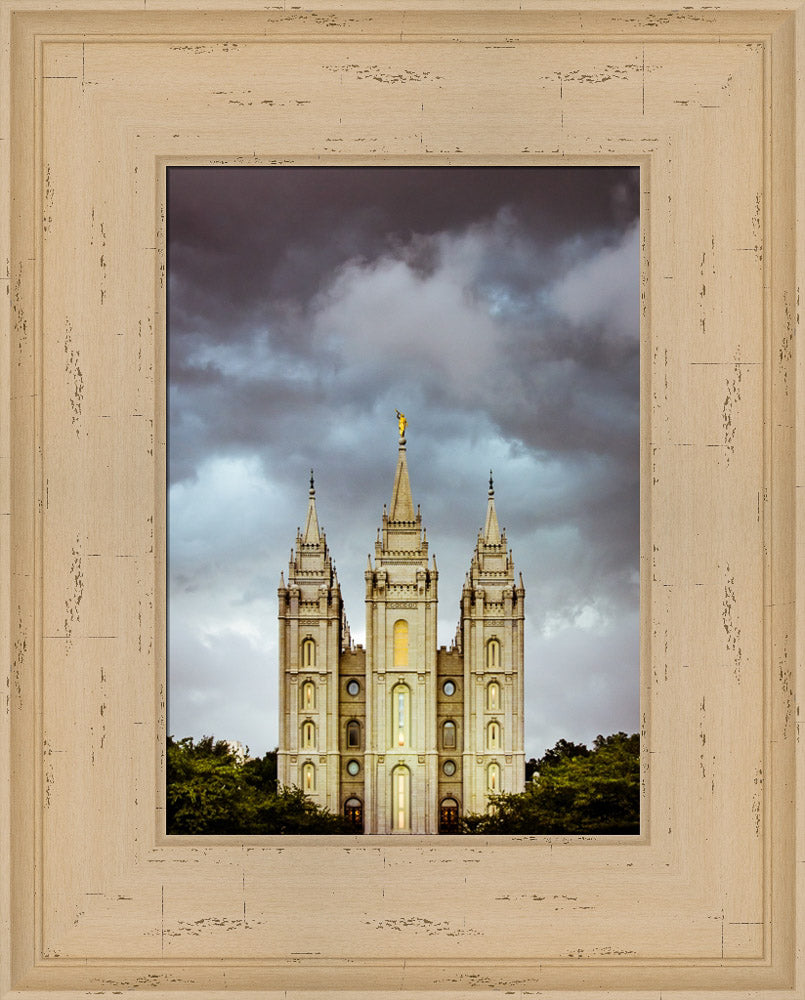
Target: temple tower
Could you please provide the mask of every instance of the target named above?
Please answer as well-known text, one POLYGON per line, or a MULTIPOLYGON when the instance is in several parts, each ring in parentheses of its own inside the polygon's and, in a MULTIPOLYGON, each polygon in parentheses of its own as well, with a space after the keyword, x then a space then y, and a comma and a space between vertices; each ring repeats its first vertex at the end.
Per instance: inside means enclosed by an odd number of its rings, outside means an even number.
POLYGON ((479 812, 487 808, 489 794, 500 791, 519 792, 524 789, 525 773, 523 708, 524 702, 523 668, 524 648, 524 589, 521 575, 515 586, 513 558, 504 533, 500 531, 495 504, 493 479, 490 471, 487 511, 484 528, 479 534, 462 593, 460 630, 464 673, 464 706, 463 795, 464 811, 479 812))
POLYGON ((436 715, 437 571, 435 561, 429 566, 427 541, 418 506, 414 511, 407 461, 404 417, 400 416, 398 458, 390 506, 384 512, 376 543, 374 565, 370 556, 365 574, 367 720, 366 787, 366 833, 438 833, 436 715))
POLYGON ((320 530, 317 516, 313 475, 311 470, 308 508, 304 531, 298 530, 295 549, 291 552, 287 587, 282 576, 278 591, 279 607, 280 727, 277 768, 279 784, 300 786, 315 802, 335 812, 340 811, 339 789, 339 661, 344 642, 348 640, 348 631, 337 577, 328 549, 324 532, 320 530))

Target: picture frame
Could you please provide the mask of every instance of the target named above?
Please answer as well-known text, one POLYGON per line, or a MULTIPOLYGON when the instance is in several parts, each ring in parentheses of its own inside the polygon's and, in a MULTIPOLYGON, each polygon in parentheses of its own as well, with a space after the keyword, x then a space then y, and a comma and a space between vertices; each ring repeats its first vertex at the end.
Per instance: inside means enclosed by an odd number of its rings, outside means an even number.
POLYGON ((308 3, 303 10, 239 0, 125 2, 9 0, 0 9, 3 64, 0 146, 10 182, 10 213, 1 217, 9 349, 2 365, 2 609, 7 673, 2 726, 0 834, 8 863, 0 904, 0 998, 94 994, 316 996, 601 996, 794 999, 802 990, 802 798, 796 691, 802 663, 802 600, 803 360, 795 354, 803 255, 803 4, 734 1, 671 11, 649 0, 476 3, 472 0, 308 3), (165 665, 165 164, 176 163, 629 163, 641 166, 641 683, 642 809, 640 837, 168 838, 164 835, 165 665))

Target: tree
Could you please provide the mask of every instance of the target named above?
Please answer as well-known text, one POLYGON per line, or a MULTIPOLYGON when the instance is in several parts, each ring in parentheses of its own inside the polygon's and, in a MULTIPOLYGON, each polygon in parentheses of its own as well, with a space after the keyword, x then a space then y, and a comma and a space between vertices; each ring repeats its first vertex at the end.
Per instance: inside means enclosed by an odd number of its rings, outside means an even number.
POLYGON ((266 796, 256 812, 254 828, 245 832, 265 834, 323 834, 356 833, 355 829, 344 817, 332 813, 312 802, 301 789, 295 786, 281 786, 274 795, 266 796))
POLYGON ((247 758, 243 764, 243 776, 255 788, 269 794, 275 792, 277 787, 277 748, 268 752, 261 758, 247 758))
POLYGON ((633 834, 639 833, 639 736, 620 732, 607 737, 597 736, 591 751, 585 746, 561 740, 537 762, 537 774, 523 793, 503 793, 491 796, 492 812, 488 814, 472 814, 463 818, 463 828, 467 833, 498 834, 633 834))
POLYGON ((270 751, 262 758, 240 760, 225 741, 215 741, 212 736, 204 736, 197 743, 190 737, 177 741, 168 736, 167 749, 167 834, 200 834, 249 835, 283 833, 355 833, 345 819, 319 807, 298 788, 276 788, 276 751, 270 751))
POLYGON ((557 764, 562 760, 582 756, 587 757, 591 752, 585 744, 578 744, 561 738, 552 749, 547 750, 543 756, 536 761, 536 769, 539 773, 543 768, 557 764))

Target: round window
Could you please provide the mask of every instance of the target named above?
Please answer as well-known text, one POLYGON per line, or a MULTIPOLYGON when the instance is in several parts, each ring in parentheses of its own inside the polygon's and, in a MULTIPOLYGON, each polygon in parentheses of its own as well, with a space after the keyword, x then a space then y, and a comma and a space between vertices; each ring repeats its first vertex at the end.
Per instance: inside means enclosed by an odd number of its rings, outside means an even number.
POLYGON ((352 777, 358 774, 360 770, 360 763, 356 760, 350 760, 347 765, 347 771, 352 777))
POLYGON ((443 690, 444 694, 448 696, 452 696, 456 691, 456 687, 455 683, 451 680, 446 680, 443 685, 443 690))
POLYGON ((360 686, 357 680, 353 679, 347 683, 346 690, 349 695, 354 696, 358 694, 360 690, 360 686))
POLYGON ((446 760, 443 765, 443 771, 445 775, 450 776, 454 775, 456 771, 456 766, 455 762, 451 760, 446 760))

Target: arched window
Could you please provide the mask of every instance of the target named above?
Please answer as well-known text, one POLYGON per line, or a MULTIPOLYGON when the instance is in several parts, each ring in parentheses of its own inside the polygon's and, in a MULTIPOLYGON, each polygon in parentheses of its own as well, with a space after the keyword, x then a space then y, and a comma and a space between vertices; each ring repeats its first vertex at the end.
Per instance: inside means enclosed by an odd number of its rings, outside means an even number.
POLYGON ((308 637, 302 641, 302 667, 315 667, 316 663, 316 647, 315 642, 312 638, 308 637))
POLYGON ((347 820, 356 830, 356 832, 363 832, 362 805, 361 800, 352 796, 345 803, 344 810, 344 814, 347 820))
POLYGON ((398 684, 392 689, 391 696, 392 726, 392 745, 398 747, 408 747, 411 741, 410 732, 410 693, 408 687, 403 684, 398 684))
POLYGON ((493 762, 488 765, 487 772, 487 791, 496 793, 500 791, 500 766, 497 762, 493 762))
POLYGON ((501 707, 501 695, 500 686, 497 681, 491 681, 487 687, 487 695, 486 704, 487 710, 494 711, 499 711, 501 707))
POLYGON ((346 738, 347 748, 352 749, 359 749, 361 744, 361 727, 359 721, 352 720, 347 723, 346 730, 346 738))
POLYGON ((315 726, 313 722, 309 720, 307 720, 302 723, 301 732, 301 741, 303 749, 310 749, 315 748, 315 726))
POLYGON ((302 684, 301 691, 301 709, 304 711, 312 711, 315 707, 315 684, 311 681, 307 681, 302 684))
POLYGON ((487 642, 486 651, 486 666, 488 670, 497 670, 500 666, 500 641, 496 638, 492 638, 487 642))
POLYGON ((303 764, 302 773, 302 787, 305 792, 310 792, 315 790, 315 767, 311 762, 307 762, 303 764))
POLYGON ((409 772, 407 767, 399 765, 392 772, 392 825, 394 830, 406 830, 410 828, 410 795, 409 772))
POLYGON ((442 745, 444 749, 455 749, 457 745, 457 735, 456 724, 453 720, 448 720, 443 723, 442 730, 442 745))
POLYGON ((499 723, 496 720, 489 723, 487 730, 487 750, 496 750, 500 749, 501 728, 499 723))
POLYGON ((399 620, 395 622, 393 631, 394 651, 393 666, 408 666, 408 622, 404 620, 399 620))
POLYGON ((447 798, 441 801, 439 820, 439 832, 443 834, 459 832, 459 811, 458 802, 453 798, 447 798))

